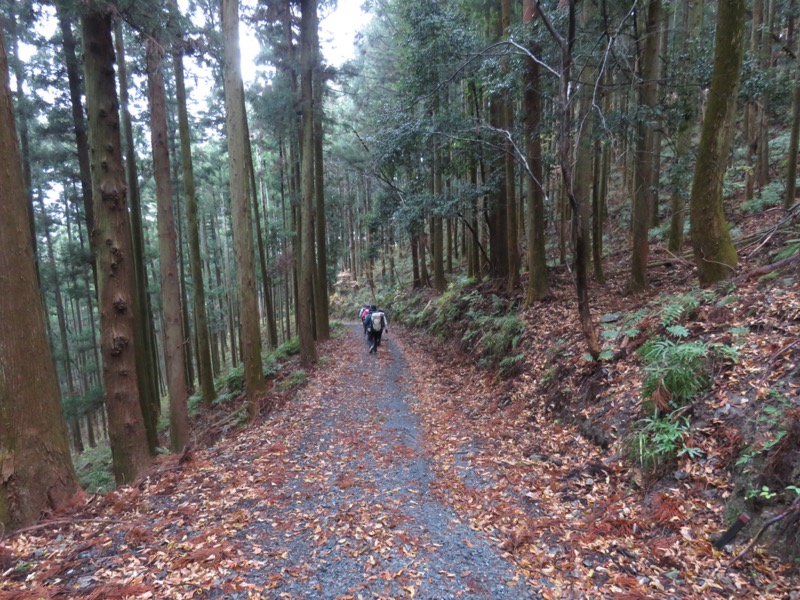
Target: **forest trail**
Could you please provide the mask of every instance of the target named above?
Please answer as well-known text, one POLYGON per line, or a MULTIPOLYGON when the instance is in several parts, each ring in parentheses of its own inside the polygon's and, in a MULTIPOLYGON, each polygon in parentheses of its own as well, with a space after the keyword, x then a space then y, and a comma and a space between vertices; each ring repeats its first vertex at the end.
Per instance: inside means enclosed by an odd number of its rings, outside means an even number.
MULTIPOLYGON (((256 497, 239 498, 229 509, 247 511, 250 520, 234 537, 250 550, 252 568, 240 576, 256 590, 270 588, 269 597, 310 598, 406 597, 439 598, 529 598, 524 577, 502 555, 495 542, 473 529, 431 491, 435 478, 418 418, 409 407, 418 402, 401 345, 387 333, 377 355, 368 354, 360 324, 349 325, 328 363, 299 395, 298 403, 289 406, 285 435, 274 435, 265 461, 257 452, 268 441, 251 438, 230 457, 231 468, 244 470, 247 476, 267 478, 256 497)), ((211 597, 232 597, 227 593, 211 597)))
POLYGON ((794 586, 772 563, 758 562, 768 584, 753 578, 754 570, 726 568, 729 557, 711 548, 710 536, 724 527, 720 511, 711 511, 710 496, 683 479, 648 505, 642 502, 635 470, 584 439, 552 414, 544 414, 492 375, 417 334, 392 327, 377 355, 368 354, 360 324, 350 324, 320 347, 322 360, 296 395, 254 425, 192 452, 184 465, 170 455, 144 480, 91 499, 73 514, 57 517, 43 528, 10 536, 0 543, 0 600, 39 598, 214 598, 311 598, 365 600, 372 598, 477 599, 664 597, 687 598, 782 597, 794 586))
MULTIPOLYGON (((272 413, 265 421, 206 450, 195 451, 189 464, 168 466, 145 479, 140 485, 111 492, 58 536, 34 533, 11 538, 9 546, 18 557, 28 552, 25 569, 0 582, 0 598, 26 598, 33 594, 94 598, 131 597, 178 598, 538 598, 528 589, 525 576, 500 547, 500 541, 485 534, 446 502, 433 455, 426 446, 420 418, 411 409, 419 403, 403 344, 387 333, 377 355, 368 353, 360 324, 350 324, 342 335, 324 345, 324 362, 294 400, 272 413)), ((461 475, 479 481, 465 460, 458 461, 461 475)))

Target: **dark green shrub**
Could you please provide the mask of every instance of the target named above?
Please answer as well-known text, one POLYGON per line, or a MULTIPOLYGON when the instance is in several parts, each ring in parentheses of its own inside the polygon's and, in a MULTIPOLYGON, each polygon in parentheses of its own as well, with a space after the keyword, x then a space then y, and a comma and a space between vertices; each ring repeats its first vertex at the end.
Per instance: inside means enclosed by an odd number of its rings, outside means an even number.
POLYGON ((640 421, 640 428, 633 433, 629 439, 628 450, 630 460, 638 466, 646 473, 650 475, 656 475, 674 464, 679 457, 686 455, 693 459, 699 457, 702 453, 701 449, 690 446, 687 442, 691 439, 689 420, 684 416, 677 416, 673 414, 659 418, 648 418, 640 421))
POLYGON ((245 384, 243 366, 240 365, 234 368, 233 368, 226 374, 222 377, 222 386, 225 391, 229 393, 241 393, 244 389, 245 384))
POLYGON ((281 382, 277 388, 281 391, 287 391, 292 388, 300 386, 308 380, 308 373, 302 370, 299 370, 294 372, 287 378, 281 382))
POLYGON ((114 488, 116 484, 112 471, 112 458, 110 446, 106 441, 78 455, 75 459, 75 468, 80 484, 87 492, 102 494, 114 488))
POLYGON ((710 377, 708 372, 709 354, 709 346, 703 342, 678 342, 668 339, 649 340, 640 348, 639 353, 645 364, 645 373, 642 385, 642 395, 644 399, 653 401, 655 410, 665 412, 668 406, 675 408, 682 406, 710 385, 710 377))

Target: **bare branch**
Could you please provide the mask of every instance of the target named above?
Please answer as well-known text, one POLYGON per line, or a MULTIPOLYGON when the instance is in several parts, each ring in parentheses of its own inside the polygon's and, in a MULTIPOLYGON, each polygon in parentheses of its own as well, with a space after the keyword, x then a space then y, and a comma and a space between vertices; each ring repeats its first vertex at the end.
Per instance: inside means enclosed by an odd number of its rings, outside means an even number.
MULTIPOLYGON (((510 38, 505 42, 501 43, 506 43, 518 49, 532 60, 544 68, 556 77, 560 77, 560 73, 536 56, 536 55, 526 48, 512 39, 510 38)), ((495 45, 499 45, 499 43, 495 45)))
POLYGON ((537 0, 535 5, 539 15, 545 27, 559 46, 563 49, 567 46, 567 40, 557 32, 553 25, 543 8, 542 8, 540 0, 537 0))

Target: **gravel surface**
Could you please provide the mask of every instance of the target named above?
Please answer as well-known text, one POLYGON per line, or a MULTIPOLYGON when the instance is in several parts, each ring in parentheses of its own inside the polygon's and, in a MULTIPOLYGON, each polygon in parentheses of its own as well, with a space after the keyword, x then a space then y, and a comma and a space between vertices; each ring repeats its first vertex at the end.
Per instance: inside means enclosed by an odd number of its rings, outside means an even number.
MULTIPOLYGON (((268 598, 373 598, 377 597, 456 598, 539 598, 526 587, 525 579, 505 557, 495 542, 469 527, 450 507, 436 500, 430 489, 434 476, 418 419, 409 408, 419 400, 407 383, 407 368, 403 353, 387 334, 377 354, 368 354, 359 324, 349 326, 342 348, 348 361, 338 360, 312 381, 285 410, 303 416, 279 447, 284 469, 281 476, 272 481, 260 500, 246 497, 232 503, 231 510, 246 509, 251 519, 237 532, 237 541, 264 560, 253 561, 254 568, 240 575, 268 598)), ((252 440, 227 457, 233 470, 246 467, 252 440)), ((459 476, 469 476, 469 461, 461 460, 459 476)), ((242 592, 211 597, 248 597, 248 592, 242 592)))
MULTIPOLYGON (((386 335, 378 354, 368 354, 361 324, 352 324, 337 338, 320 345, 324 359, 295 397, 260 421, 208 448, 194 450, 185 462, 170 456, 139 482, 87 500, 82 512, 0 543, 0 600, 26 600, 30 598, 168 598, 172 600, 258 598, 368 599, 373 598, 539 598, 504 548, 515 524, 524 521, 526 515, 513 511, 514 498, 500 473, 479 461, 487 458, 482 428, 470 436, 456 418, 442 417, 438 409, 449 403, 448 397, 421 391, 438 375, 420 368, 429 357, 410 343, 404 353, 403 344, 386 335), (503 525, 486 523, 487 517, 500 515, 503 525), (444 423, 457 429, 457 436, 436 426, 444 423)), ((550 582, 539 577, 533 585, 550 587, 550 582)))

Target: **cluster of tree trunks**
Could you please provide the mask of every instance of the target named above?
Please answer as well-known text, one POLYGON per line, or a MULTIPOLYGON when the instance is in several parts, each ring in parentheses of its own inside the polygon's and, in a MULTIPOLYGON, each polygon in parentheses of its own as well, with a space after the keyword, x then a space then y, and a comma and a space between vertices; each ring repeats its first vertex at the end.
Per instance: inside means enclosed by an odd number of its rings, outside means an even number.
MULTIPOLYGON (((87 2, 79 9, 84 60, 83 83, 71 23, 78 15, 68 3, 56 2, 71 102, 85 220, 92 259, 92 280, 84 282, 85 303, 71 292, 69 302, 63 297, 54 241, 47 223, 43 228, 44 255, 52 275, 57 334, 52 331, 41 302, 32 196, 27 122, 23 107, 25 79, 17 53, 17 14, 11 14, 17 99, 22 112, 17 134, 3 37, 2 52, 2 149, 7 161, 1 186, 10 199, 0 263, 13 277, 0 277, 3 286, 0 400, 0 521, 15 528, 66 502, 77 489, 60 401, 59 377, 49 344, 60 344, 61 381, 69 401, 67 413, 75 451, 82 451, 84 434, 92 447, 98 442, 98 420, 107 429, 117 484, 135 481, 149 466, 158 446, 157 424, 162 392, 169 395, 170 443, 174 452, 184 449, 189 439, 187 399, 195 378, 195 355, 203 405, 209 407, 216 396, 213 378, 229 359, 232 367, 243 361, 250 417, 258 416, 264 387, 260 317, 264 317, 269 347, 279 345, 278 310, 286 315, 282 338, 301 332, 303 359, 310 364, 317 360, 315 340, 328 338, 327 233, 324 198, 322 104, 324 81, 320 60, 316 2, 303 2, 301 23, 302 71, 302 136, 292 139, 293 158, 291 179, 303 196, 302 207, 291 204, 292 224, 301 234, 293 249, 283 246, 283 253, 299 260, 284 271, 284 297, 269 270, 258 193, 267 208, 266 187, 258 183, 247 121, 238 47, 238 1, 224 1, 222 15, 222 48, 231 202, 232 254, 227 247, 227 235, 218 235, 219 215, 201 215, 197 203, 182 56, 185 45, 164 12, 162 21, 134 6, 120 14, 144 31, 151 144, 158 215, 160 313, 154 315, 148 289, 154 288, 145 259, 145 240, 134 137, 129 101, 123 30, 119 12, 103 2, 87 2), (163 58, 169 52, 172 56, 187 228, 175 225, 182 206, 174 204, 175 140, 169 120, 163 58), (84 319, 91 323, 92 361, 103 377, 92 377, 85 350, 76 354, 68 341, 75 326, 83 336, 84 319), (220 291, 210 305, 226 317, 223 326, 210 331, 205 281, 211 281, 220 291), (236 285, 208 254, 211 245, 224 256, 234 255, 236 285), (254 218, 260 266, 262 311, 259 307, 253 238, 254 218), (183 253, 188 251, 193 300, 189 308, 183 253), (93 399, 96 388, 102 387, 103 401, 99 407, 93 399), (85 86, 86 106, 81 106, 82 82, 85 86)), ((286 29, 293 47, 290 3, 286 3, 286 29)), ((37 197, 40 214, 48 213, 41 190, 37 197)), ((178 11, 174 2, 167 7, 153 4, 154 11, 178 11)), ((288 200, 280 193, 285 229, 288 200)), ((73 210, 67 198, 65 216, 73 210)))
MULTIPOLYGON (((754 0, 748 37, 744 0, 718 3, 712 84, 701 107, 697 73, 665 59, 672 53, 692 54, 704 30, 704 3, 649 0, 629 11, 611 3, 566 1, 556 4, 525 0, 521 9, 509 0, 453 5, 394 0, 381 4, 403 31, 403 41, 384 60, 387 87, 407 101, 391 126, 371 122, 374 135, 354 137, 370 160, 325 162, 323 103, 327 76, 320 56, 318 0, 269 2, 254 15, 266 25, 259 33, 274 52, 275 74, 258 99, 247 103, 240 65, 238 0, 205 7, 207 57, 224 104, 227 151, 211 158, 206 144, 194 155, 183 60, 190 44, 178 30, 178 3, 129 3, 114 11, 106 2, 88 0, 80 5, 54 3, 69 94, 65 106, 75 143, 74 173, 58 182, 61 224, 43 218, 55 210, 30 156, 39 149, 19 44, 35 19, 28 3, 8 3, 9 66, 3 38, 0 154, 5 157, 0 188, 10 199, 0 255, 0 278, 0 424, 0 520, 15 527, 64 502, 76 489, 67 442, 68 431, 75 449, 97 442, 98 421, 106 422, 117 483, 132 482, 148 468, 157 449, 161 395, 169 396, 170 446, 180 452, 189 441, 187 399, 197 380, 205 408, 215 400, 214 376, 242 364, 250 418, 259 416, 263 394, 262 329, 269 349, 296 335, 307 366, 317 361, 316 341, 328 338, 328 270, 335 263, 376 292, 382 282, 444 290, 460 261, 471 278, 494 278, 498 293, 523 293, 528 304, 549 298, 548 257, 573 274, 580 320, 589 353, 598 359, 600 346, 589 306, 589 278, 603 284, 603 237, 608 234, 608 197, 612 168, 621 171, 622 194, 630 200, 630 291, 646 291, 649 237, 662 212, 670 212, 668 248, 677 255, 682 249, 686 213, 690 215, 692 250, 700 282, 706 286, 731 276, 739 261, 724 217, 723 180, 735 130, 736 103, 746 45, 761 70, 771 69, 779 6, 772 0, 754 0), (129 21, 146 41, 133 49, 146 63, 149 130, 158 233, 148 226, 137 167, 137 131, 132 124, 123 19, 129 21), (58 262, 72 245, 86 250, 92 259, 68 272, 58 262), (459 25, 470 24, 483 45, 465 61, 459 25), (662 175, 662 140, 667 133, 673 141, 669 176, 662 175), (606 117, 615 112, 628 125, 613 139, 606 117), (83 81, 73 23, 80 16, 83 81), (411 281, 400 281, 397 263, 408 259, 411 281), (49 440, 44 455, 28 438, 31 434, 49 440), (158 265, 148 252, 148 236, 157 237, 158 265), (660 207, 662 181, 670 186, 669 206, 660 207), (610 64, 610 55, 628 51, 629 63, 610 64), (691 183, 692 142, 702 121, 691 183), (16 120, 13 115, 10 69, 16 87, 16 120), (459 10, 470 23, 452 21, 459 10), (67 425, 58 405, 63 394, 67 425), (103 403, 92 400, 102 386, 103 403)), ((746 195, 756 195, 769 184, 769 96, 763 90, 749 95, 742 126, 747 146, 746 195)), ((784 208, 793 207, 800 122, 800 84, 796 84, 784 208)), ((789 52, 795 41, 793 16, 786 26, 789 52)))

